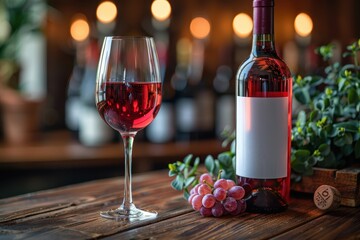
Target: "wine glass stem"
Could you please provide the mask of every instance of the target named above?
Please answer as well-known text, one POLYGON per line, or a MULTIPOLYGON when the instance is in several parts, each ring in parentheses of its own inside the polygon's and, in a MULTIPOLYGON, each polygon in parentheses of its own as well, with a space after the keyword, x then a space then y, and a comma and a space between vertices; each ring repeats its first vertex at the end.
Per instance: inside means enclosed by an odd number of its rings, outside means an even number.
POLYGON ((127 210, 131 210, 130 209, 133 204, 132 201, 132 151, 135 134, 122 134, 123 144, 124 142, 125 160, 125 171, 124 192, 124 197, 122 205, 123 209, 127 210))

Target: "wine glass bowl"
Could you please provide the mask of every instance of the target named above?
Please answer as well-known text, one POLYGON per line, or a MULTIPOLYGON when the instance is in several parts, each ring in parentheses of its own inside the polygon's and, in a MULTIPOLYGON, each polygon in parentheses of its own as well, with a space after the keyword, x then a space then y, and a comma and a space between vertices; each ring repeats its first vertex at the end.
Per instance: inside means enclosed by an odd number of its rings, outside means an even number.
POLYGON ((142 220, 156 217, 157 213, 153 211, 147 211, 139 209, 132 202, 131 170, 132 160, 132 149, 134 138, 137 132, 150 124, 156 116, 161 106, 162 94, 162 85, 160 75, 159 64, 154 42, 153 38, 149 37, 132 37, 110 36, 104 38, 103 44, 99 61, 96 82, 96 105, 99 113, 103 120, 111 127, 120 133, 124 143, 125 155, 125 162, 124 195, 123 202, 119 208, 99 213, 103 217, 118 220, 142 220))
POLYGON ((107 82, 101 86, 101 93, 105 99, 97 103, 98 111, 106 123, 114 129, 120 132, 125 133, 136 132, 144 128, 151 123, 160 109, 161 91, 161 83, 159 82, 154 83, 132 82, 107 82))

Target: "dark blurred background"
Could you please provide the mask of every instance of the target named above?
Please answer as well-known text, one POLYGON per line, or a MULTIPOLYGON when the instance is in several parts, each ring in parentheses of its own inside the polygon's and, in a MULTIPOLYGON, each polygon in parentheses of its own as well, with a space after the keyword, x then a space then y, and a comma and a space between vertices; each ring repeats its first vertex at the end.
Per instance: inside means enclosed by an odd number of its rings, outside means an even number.
MULTIPOLYGON (((58 174, 69 181, 51 180, 54 184, 40 186, 43 178, 19 191, 3 191, 3 196, 102 177, 117 176, 120 165, 110 161, 105 164, 93 164, 90 170, 86 160, 99 158, 107 151, 101 148, 119 144, 119 137, 101 121, 96 111, 93 86, 102 40, 105 35, 152 35, 156 42, 162 72, 164 87, 163 93, 164 99, 160 113, 152 124, 137 136, 136 143, 162 144, 171 149, 180 147, 169 143, 190 143, 194 140, 211 140, 219 138, 224 128, 233 129, 235 118, 235 75, 238 67, 251 51, 252 0, 157 0, 153 1, 133 0, 99 1, 47 0, 0 0, 0 100, 1 106, 0 161, 4 184, 12 187, 10 177, 42 175, 47 171, 47 177, 58 174), (79 162, 62 165, 61 161, 72 161, 75 157, 79 162), (91 157, 84 153, 94 151, 91 157), (67 169, 59 173, 61 168, 67 169)), ((275 0, 275 42, 279 54, 289 66, 294 75, 322 74, 324 63, 315 53, 317 46, 331 43, 337 47, 332 61, 349 61, 341 57, 341 52, 360 37, 360 0, 307 0, 299 1, 275 0)), ((167 159, 168 155, 162 155, 164 162, 141 168, 137 171, 165 168, 172 159, 167 159)), ((199 154, 205 155, 210 152, 206 147, 199 154)), ((114 155, 123 154, 115 151, 114 155)), ((114 156, 106 156, 108 160, 114 156)))

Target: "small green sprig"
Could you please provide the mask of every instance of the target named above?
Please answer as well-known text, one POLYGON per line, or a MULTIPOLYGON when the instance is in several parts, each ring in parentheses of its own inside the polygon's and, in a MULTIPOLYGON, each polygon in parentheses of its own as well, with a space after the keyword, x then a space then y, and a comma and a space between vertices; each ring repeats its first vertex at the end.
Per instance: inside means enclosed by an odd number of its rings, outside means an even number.
MULTIPOLYGON (((175 190, 182 191, 185 199, 189 197, 190 193, 190 189, 199 183, 199 178, 202 173, 198 169, 200 162, 199 156, 194 159, 191 153, 184 158, 182 162, 180 161, 173 163, 168 164, 169 172, 169 177, 176 177, 172 180, 171 185, 175 190)), ((235 140, 227 137, 224 141, 224 145, 222 146, 227 146, 226 142, 232 142, 231 145, 230 150, 220 153, 216 159, 210 155, 206 156, 204 163, 206 171, 209 172, 214 179, 218 178, 233 179, 236 183, 235 166, 235 140)))
POLYGON ((171 177, 176 176, 171 183, 171 186, 176 190, 180 191, 184 191, 184 197, 187 199, 189 196, 189 187, 191 187, 195 186, 198 182, 197 175, 199 174, 198 172, 198 168, 200 161, 201 160, 197 157, 193 162, 193 156, 194 155, 190 154, 183 159, 183 162, 179 161, 172 163, 168 164, 169 172, 169 176, 171 177))

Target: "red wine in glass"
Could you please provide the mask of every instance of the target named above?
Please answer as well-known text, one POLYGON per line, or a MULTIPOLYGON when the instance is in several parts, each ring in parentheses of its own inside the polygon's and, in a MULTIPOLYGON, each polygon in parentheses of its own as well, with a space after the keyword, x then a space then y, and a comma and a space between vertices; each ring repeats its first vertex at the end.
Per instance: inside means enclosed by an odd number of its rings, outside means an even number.
POLYGON ((147 82, 104 82, 101 87, 102 92, 98 95, 100 101, 96 104, 100 115, 106 123, 114 129, 120 132, 136 132, 144 128, 151 123, 160 109, 161 99, 162 98, 161 83, 147 82))

